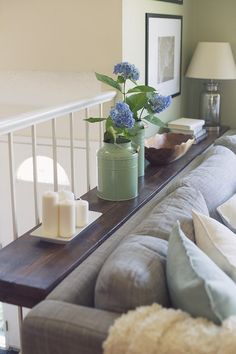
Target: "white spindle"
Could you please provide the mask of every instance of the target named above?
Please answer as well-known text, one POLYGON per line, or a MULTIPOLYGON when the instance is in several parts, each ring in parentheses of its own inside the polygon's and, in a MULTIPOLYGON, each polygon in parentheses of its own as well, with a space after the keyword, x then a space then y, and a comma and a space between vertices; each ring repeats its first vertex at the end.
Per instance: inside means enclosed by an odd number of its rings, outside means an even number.
POLYGON ((19 328, 20 340, 20 348, 22 348, 22 337, 21 335, 22 331, 21 331, 23 320, 23 308, 20 306, 17 307, 18 313, 19 328))
POLYGON ((33 168, 33 178, 34 192, 34 196, 35 214, 35 220, 36 224, 39 224, 40 220, 39 219, 39 207, 38 200, 39 202, 38 193, 38 182, 37 163, 37 152, 36 154, 37 146, 36 129, 36 125, 32 125, 31 129, 32 141, 32 150, 33 168))
POLYGON ((71 189, 74 194, 75 192, 75 175, 74 152, 74 120, 73 113, 70 113, 70 150, 71 174, 71 189))
MULTIPOLYGON (((86 133, 85 131, 86 137, 86 166, 87 184, 87 189, 89 192, 90 188, 90 159, 89 142, 89 124, 87 121, 85 124, 86 133)), ((89 118, 89 108, 86 108, 86 118, 89 118)))
POLYGON ((8 135, 8 139, 9 159, 9 164, 10 180, 11 200, 12 218, 13 236, 14 240, 16 240, 18 236, 18 229, 16 211, 16 201, 15 182, 15 170, 14 157, 13 138, 13 133, 9 133, 8 135))
POLYGON ((58 181, 57 164, 57 146, 56 129, 56 118, 52 119, 52 135, 53 153, 53 166, 54 184, 54 191, 58 191, 58 181))

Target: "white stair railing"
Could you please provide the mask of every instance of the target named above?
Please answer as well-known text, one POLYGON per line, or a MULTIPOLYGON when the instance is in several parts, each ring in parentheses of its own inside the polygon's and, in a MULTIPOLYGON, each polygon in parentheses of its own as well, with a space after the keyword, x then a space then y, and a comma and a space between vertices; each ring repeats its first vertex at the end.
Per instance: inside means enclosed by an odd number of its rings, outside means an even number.
MULTIPOLYGON (((76 119, 88 118, 90 114, 90 109, 96 108, 101 118, 103 112, 104 104, 112 105, 116 94, 114 91, 108 91, 97 95, 91 98, 80 100, 50 108, 46 108, 35 111, 17 115, 9 118, 2 118, 0 121, 0 141, 8 145, 9 184, 10 188, 10 197, 12 228, 12 237, 9 242, 19 237, 19 232, 17 214, 17 209, 18 203, 16 189, 16 176, 15 163, 16 141, 18 138, 18 132, 23 129, 30 128, 30 132, 31 138, 29 140, 31 147, 33 166, 33 185, 32 200, 34 200, 34 212, 35 226, 40 222, 38 167, 37 160, 39 145, 38 140, 40 139, 37 134, 37 126, 46 122, 51 122, 51 145, 53 160, 53 187, 56 192, 58 189, 58 173, 57 169, 58 159, 58 149, 59 147, 57 135, 57 121, 59 117, 66 117, 69 129, 69 143, 67 149, 69 148, 70 172, 71 179, 70 184, 72 192, 75 193, 76 189, 76 165, 81 162, 75 161, 75 148, 85 150, 86 159, 83 168, 79 169, 85 174, 86 186, 87 192, 91 187, 90 154, 90 137, 89 124, 84 122, 85 129, 84 134, 83 144, 78 147, 78 138, 75 143, 75 127, 76 119), (76 117, 76 112, 81 112, 80 114, 83 118, 76 117)), ((97 140, 98 146, 101 146, 103 138, 103 123, 97 125, 97 140)), ((22 308, 18 307, 18 318, 20 324, 22 321, 22 308)))
MULTIPOLYGON (((8 134, 9 164, 10 185, 11 195, 12 221, 12 226, 14 238, 18 238, 17 206, 15 180, 16 182, 14 166, 14 135, 20 130, 27 128, 31 128, 32 146, 33 170, 34 199, 35 211, 35 219, 37 224, 40 218, 39 213, 38 187, 37 168, 37 136, 36 129, 38 124, 51 121, 52 133, 53 168, 54 176, 54 190, 58 191, 57 159, 57 118, 67 115, 70 134, 69 138, 70 140, 71 189, 75 193, 75 168, 74 145, 74 112, 85 111, 84 119, 89 117, 90 108, 98 106, 100 117, 103 113, 103 105, 108 102, 112 103, 115 97, 116 93, 111 91, 100 94, 94 97, 77 101, 48 109, 44 109, 15 116, 8 119, 2 119, 0 122, 0 137, 8 134)), ((90 158, 90 143, 89 124, 85 121, 85 134, 86 162, 85 168, 81 169, 86 172, 87 190, 89 190, 91 185, 90 158)), ((103 129, 102 124, 98 124, 98 136, 99 144, 102 144, 103 129)))

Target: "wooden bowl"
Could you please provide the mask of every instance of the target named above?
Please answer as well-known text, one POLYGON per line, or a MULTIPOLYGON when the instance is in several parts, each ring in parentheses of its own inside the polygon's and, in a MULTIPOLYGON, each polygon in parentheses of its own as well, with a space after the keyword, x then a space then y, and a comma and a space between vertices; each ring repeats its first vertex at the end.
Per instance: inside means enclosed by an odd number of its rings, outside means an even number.
POLYGON ((169 133, 165 133, 161 134, 157 134, 145 140, 145 158, 153 165, 164 165, 175 161, 184 155, 190 148, 194 142, 194 138, 188 135, 183 134, 169 133))

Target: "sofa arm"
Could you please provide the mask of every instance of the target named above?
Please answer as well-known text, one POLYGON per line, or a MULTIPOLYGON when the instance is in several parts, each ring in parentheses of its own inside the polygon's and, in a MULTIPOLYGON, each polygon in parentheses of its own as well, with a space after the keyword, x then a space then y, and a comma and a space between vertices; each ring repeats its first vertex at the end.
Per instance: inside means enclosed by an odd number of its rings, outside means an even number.
POLYGON ((53 354, 102 354, 102 343, 107 336, 109 327, 113 324, 114 320, 120 316, 119 314, 105 311, 52 300, 45 300, 31 310, 24 320, 22 327, 22 354, 53 354))

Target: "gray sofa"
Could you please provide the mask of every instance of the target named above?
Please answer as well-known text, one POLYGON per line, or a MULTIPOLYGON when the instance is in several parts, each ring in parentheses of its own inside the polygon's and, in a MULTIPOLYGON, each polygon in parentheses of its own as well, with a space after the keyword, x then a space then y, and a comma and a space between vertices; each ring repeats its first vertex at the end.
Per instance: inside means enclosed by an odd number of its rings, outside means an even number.
POLYGON ((236 137, 220 139, 215 143, 219 146, 213 146, 195 160, 160 193, 139 211, 66 278, 46 299, 30 311, 24 320, 22 330, 22 354, 102 354, 102 343, 106 337, 110 326, 121 313, 140 305, 146 305, 157 302, 165 306, 171 306, 165 274, 165 262, 168 245, 169 234, 174 224, 179 220, 182 228, 187 236, 194 241, 194 232, 191 212, 193 208, 202 213, 217 218, 216 207, 229 198, 232 194, 236 193, 236 137))

